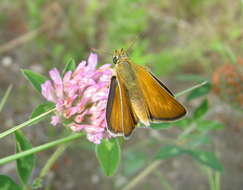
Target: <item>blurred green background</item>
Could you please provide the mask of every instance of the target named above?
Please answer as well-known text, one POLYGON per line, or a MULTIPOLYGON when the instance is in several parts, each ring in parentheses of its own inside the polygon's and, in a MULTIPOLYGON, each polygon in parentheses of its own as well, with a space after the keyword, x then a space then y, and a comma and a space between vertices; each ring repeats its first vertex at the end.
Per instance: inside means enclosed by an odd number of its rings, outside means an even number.
MULTIPOLYGON (((213 147, 225 167, 222 177, 222 190, 240 190, 243 185, 243 166, 242 162, 243 128, 242 110, 243 106, 243 61, 241 57, 243 52, 243 0, 230 1, 226 0, 132 0, 61 0, 57 1, 37 0, 1 0, 0 5, 0 96, 2 97, 9 84, 13 84, 13 91, 0 117, 2 131, 26 120, 34 107, 43 101, 24 78, 19 69, 26 68, 47 76, 47 71, 54 67, 62 69, 66 61, 73 57, 78 62, 87 58, 89 53, 94 49, 99 52, 99 64, 112 63, 112 52, 116 49, 132 47, 129 53, 132 61, 137 64, 146 65, 174 92, 178 92, 202 81, 209 80, 212 91, 207 95, 210 107, 206 117, 210 119, 215 119, 225 124, 225 129, 211 133, 213 147)), ((170 137, 178 133, 178 129, 173 128, 163 131, 138 129, 131 139, 124 144, 122 162, 117 174, 111 178, 104 177, 101 172, 91 145, 83 140, 71 147, 64 156, 60 158, 50 174, 46 183, 46 187, 53 190, 58 189, 70 190, 79 189, 118 189, 140 172, 142 168, 149 164, 149 154, 157 149, 152 145, 156 139, 170 137)), ((209 189, 207 179, 187 157, 167 161, 138 185, 135 189, 148 189, 205 190, 209 189)), ((63 130, 61 126, 56 128, 50 126, 47 122, 24 130, 34 146, 57 138, 63 130)), ((0 157, 5 156, 14 152, 14 144, 10 136, 0 143, 0 157)), ((37 173, 53 151, 49 150, 38 154, 37 173)), ((0 167, 0 172, 16 177, 14 171, 14 162, 0 167)), ((190 115, 191 109, 198 105, 201 99, 197 99, 190 102, 185 100, 185 95, 179 98, 187 107, 190 115)))

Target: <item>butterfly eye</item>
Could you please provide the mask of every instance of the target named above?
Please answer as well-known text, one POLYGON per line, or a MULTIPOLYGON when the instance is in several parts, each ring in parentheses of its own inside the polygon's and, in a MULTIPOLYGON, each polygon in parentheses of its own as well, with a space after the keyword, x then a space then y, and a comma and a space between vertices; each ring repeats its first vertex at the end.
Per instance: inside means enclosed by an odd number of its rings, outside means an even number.
POLYGON ((119 57, 115 56, 113 58, 113 63, 116 64, 118 60, 118 58, 119 57))

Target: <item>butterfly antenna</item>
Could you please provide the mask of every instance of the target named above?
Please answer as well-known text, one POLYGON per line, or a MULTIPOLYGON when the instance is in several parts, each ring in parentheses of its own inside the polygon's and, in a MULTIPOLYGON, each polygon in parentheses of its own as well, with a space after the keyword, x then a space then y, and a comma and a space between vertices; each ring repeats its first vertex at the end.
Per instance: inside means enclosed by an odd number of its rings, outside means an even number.
POLYGON ((127 52, 129 52, 133 49, 132 48, 139 38, 139 36, 138 34, 135 38, 130 44, 127 49, 127 52))
POLYGON ((97 49, 95 48, 94 48, 89 49, 93 52, 94 52, 98 54, 103 54, 112 55, 109 51, 97 49))

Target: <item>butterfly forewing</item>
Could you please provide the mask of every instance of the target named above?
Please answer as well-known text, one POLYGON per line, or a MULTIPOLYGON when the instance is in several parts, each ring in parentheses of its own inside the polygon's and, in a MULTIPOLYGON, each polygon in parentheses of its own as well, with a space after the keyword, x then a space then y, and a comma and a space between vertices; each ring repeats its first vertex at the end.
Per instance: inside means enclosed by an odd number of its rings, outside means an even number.
POLYGON ((146 69, 144 67, 134 64, 133 63, 133 68, 134 68, 139 86, 143 93, 148 109, 150 113, 150 117, 151 121, 157 122, 161 121, 172 120, 178 119, 186 114, 186 111, 184 107, 174 98, 173 94, 169 91, 167 87, 146 69))
POLYGON ((135 115, 133 114, 131 104, 127 93, 125 88, 123 84, 118 83, 118 81, 114 75, 111 80, 110 89, 107 106, 106 112, 106 116, 108 128, 112 133, 119 135, 123 135, 127 137, 131 134, 137 123, 137 119, 135 115))

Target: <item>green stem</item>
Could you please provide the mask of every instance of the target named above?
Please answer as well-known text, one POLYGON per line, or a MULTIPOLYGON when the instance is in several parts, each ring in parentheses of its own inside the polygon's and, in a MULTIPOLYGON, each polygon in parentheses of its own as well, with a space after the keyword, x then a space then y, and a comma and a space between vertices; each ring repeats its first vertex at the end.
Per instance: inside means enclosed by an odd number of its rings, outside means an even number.
POLYGON ((69 145, 69 143, 65 143, 65 144, 60 145, 48 160, 45 165, 42 169, 40 173, 39 179, 40 178, 44 178, 52 167, 53 165, 57 160, 63 153, 69 145))
POLYGON ((0 103, 0 112, 1 112, 5 104, 6 103, 11 91, 13 86, 11 85, 9 85, 0 103))
POLYGON ((173 190, 172 186, 170 184, 165 178, 166 177, 163 177, 161 173, 158 171, 155 172, 155 177, 156 175, 162 187, 166 190, 173 190))
POLYGON ((163 161, 159 160, 156 160, 141 172, 126 185, 122 190, 129 190, 134 188, 134 186, 135 186, 149 174, 155 169, 158 168, 159 164, 163 161))
POLYGON ((220 179, 221 173, 219 172, 215 172, 215 188, 216 190, 220 190, 220 179))
POLYGON ((207 172, 208 178, 210 189, 211 190, 215 190, 215 184, 213 172, 210 168, 206 168, 207 172))
MULTIPOLYGON (((33 183, 32 187, 34 187, 34 189, 38 189, 42 187, 44 177, 47 175, 59 157, 63 154, 66 149, 70 144, 71 143, 66 143, 61 145, 60 145, 51 156, 46 163, 40 172, 40 173, 39 177, 36 178, 33 183)), ((49 189, 49 180, 53 180, 51 178, 47 178, 47 180, 45 184, 45 189, 49 189)))
POLYGON ((177 97, 187 93, 191 91, 204 85, 208 83, 208 81, 205 81, 201 83, 192 87, 180 92, 176 94, 175 93, 175 97, 177 97))
POLYGON ((30 125, 36 121, 43 118, 44 117, 48 115, 54 111, 55 111, 55 107, 54 109, 52 109, 42 114, 38 115, 38 116, 31 119, 25 122, 10 129, 5 131, 4 132, 0 134, 0 139, 18 130, 22 128, 30 125))
POLYGON ((39 152, 50 148, 58 145, 61 144, 69 142, 79 138, 85 134, 81 133, 76 133, 71 135, 70 135, 66 137, 53 141, 49 143, 44 144, 33 148, 22 152, 20 152, 16 154, 5 157, 1 159, 0 160, 0 165, 2 165, 9 162, 13 161, 22 157, 23 157, 39 152))
POLYGON ((184 138, 186 136, 195 130, 197 126, 195 124, 191 124, 191 126, 189 127, 179 135, 176 141, 177 142, 178 142, 184 138))

